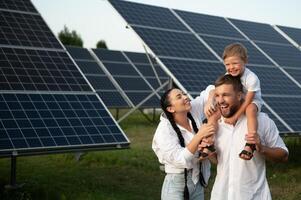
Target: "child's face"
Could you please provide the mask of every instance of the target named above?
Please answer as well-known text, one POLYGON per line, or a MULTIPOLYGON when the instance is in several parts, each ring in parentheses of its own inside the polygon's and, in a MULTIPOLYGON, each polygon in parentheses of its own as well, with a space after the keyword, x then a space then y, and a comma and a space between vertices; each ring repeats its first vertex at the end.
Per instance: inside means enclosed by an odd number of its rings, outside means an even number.
POLYGON ((226 68, 226 71, 233 76, 238 76, 243 74, 245 68, 245 64, 247 64, 238 56, 231 56, 224 59, 224 64, 226 68))

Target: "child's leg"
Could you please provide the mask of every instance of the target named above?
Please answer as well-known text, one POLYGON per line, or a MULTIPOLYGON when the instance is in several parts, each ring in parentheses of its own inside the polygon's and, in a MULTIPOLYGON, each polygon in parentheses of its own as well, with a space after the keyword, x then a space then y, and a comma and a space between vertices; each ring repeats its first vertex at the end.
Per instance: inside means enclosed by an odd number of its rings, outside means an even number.
MULTIPOLYGON (((257 119, 257 115, 258 109, 256 105, 257 104, 252 103, 251 104, 250 103, 246 109, 247 124, 248 132, 248 133, 253 134, 255 134, 257 131, 258 124, 257 119)), ((252 154, 255 149, 255 145, 253 144, 249 144, 247 142, 244 148, 245 152, 244 150, 240 155, 241 158, 244 159, 249 160, 251 159, 253 155, 252 154), (246 152, 250 152, 251 153, 246 153, 246 152)))
MULTIPOLYGON (((211 145, 205 148, 200 152, 200 155, 199 159, 201 160, 207 158, 208 155, 214 153, 216 151, 214 145, 214 144, 211 145)), ((217 130, 218 119, 220 118, 220 114, 219 111, 216 111, 215 113, 211 115, 207 121, 207 123, 212 125, 216 127, 217 130)), ((209 137, 208 138, 214 141, 214 135, 213 135, 209 137)))

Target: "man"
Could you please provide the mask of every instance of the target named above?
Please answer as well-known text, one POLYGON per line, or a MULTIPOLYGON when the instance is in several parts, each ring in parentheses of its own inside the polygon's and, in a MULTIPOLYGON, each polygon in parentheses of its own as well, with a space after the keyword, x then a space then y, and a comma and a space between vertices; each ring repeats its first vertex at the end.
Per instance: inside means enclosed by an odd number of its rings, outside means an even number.
POLYGON ((230 75, 224 75, 215 82, 215 99, 222 116, 218 123, 219 125, 218 131, 215 137, 215 144, 217 152, 217 173, 211 196, 211 200, 270 200, 271 196, 266 177, 266 172, 265 159, 273 161, 282 162, 288 161, 288 150, 285 145, 274 122, 264 113, 259 113, 257 118, 258 120, 258 129, 256 134, 247 134, 247 119, 245 115, 241 116, 233 126, 224 122, 225 119, 229 118, 239 109, 243 102, 243 88, 239 77, 234 77, 230 75), (255 144, 256 148, 253 159, 249 160, 243 160, 239 158, 239 153, 246 143, 255 144))

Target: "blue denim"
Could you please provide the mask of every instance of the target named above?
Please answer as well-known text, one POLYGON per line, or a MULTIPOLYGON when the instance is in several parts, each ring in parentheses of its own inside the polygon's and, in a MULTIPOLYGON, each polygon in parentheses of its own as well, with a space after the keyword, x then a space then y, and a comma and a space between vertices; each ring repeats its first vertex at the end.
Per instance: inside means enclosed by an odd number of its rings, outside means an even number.
MULTIPOLYGON (((170 173, 166 174, 162 188, 161 195, 161 199, 164 200, 183 200, 184 198, 184 187, 185 183, 184 174, 173 174, 170 173)), ((191 172, 189 172, 187 178, 187 184, 189 192, 190 200, 204 200, 204 188, 200 185, 199 180, 196 185, 192 182, 191 176, 191 172)))

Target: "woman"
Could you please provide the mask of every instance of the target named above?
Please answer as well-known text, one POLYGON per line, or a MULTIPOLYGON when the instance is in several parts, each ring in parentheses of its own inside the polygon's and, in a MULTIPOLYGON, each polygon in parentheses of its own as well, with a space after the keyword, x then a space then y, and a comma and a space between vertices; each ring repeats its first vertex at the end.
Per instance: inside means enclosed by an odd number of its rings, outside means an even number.
POLYGON ((162 188, 161 199, 166 200, 175 200, 188 199, 192 200, 196 199, 200 200, 204 199, 204 187, 210 175, 210 163, 207 158, 200 163, 197 148, 204 138, 214 134, 217 126, 210 124, 212 120, 209 119, 208 123, 201 126, 201 122, 205 117, 203 110, 206 101, 212 88, 208 87, 200 96, 190 102, 189 98, 181 90, 173 88, 165 92, 161 98, 161 107, 164 112, 160 118, 160 122, 155 133, 153 140, 152 147, 159 160, 160 163, 164 164, 166 174, 162 188))

